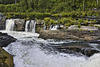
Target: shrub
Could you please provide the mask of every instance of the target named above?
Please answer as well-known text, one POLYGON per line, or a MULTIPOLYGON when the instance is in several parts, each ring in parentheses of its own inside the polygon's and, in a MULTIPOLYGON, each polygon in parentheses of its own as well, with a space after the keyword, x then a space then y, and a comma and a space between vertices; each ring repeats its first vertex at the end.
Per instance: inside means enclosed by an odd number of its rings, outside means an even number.
POLYGON ((86 16, 86 12, 82 12, 82 17, 85 17, 86 16))
POLYGON ((50 19, 49 25, 54 24, 56 24, 54 20, 50 19))
POLYGON ((44 18, 45 24, 49 24, 50 18, 44 18))

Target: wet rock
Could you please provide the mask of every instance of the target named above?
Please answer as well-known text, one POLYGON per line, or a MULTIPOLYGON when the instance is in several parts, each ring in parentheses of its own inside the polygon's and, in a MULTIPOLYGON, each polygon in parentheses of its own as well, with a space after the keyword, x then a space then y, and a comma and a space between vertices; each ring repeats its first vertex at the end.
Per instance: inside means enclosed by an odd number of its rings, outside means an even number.
POLYGON ((6 33, 1 33, 0 31, 0 47, 5 47, 12 42, 15 42, 17 40, 6 33))
POLYGON ((0 30, 4 30, 5 28, 5 24, 6 18, 1 12, 0 15, 0 30))
POLYGON ((25 29, 25 20, 23 19, 15 19, 15 30, 18 31, 24 31, 25 29))
POLYGON ((0 67, 14 67, 13 58, 13 56, 8 53, 3 49, 0 47, 0 67))
POLYGON ((90 57, 91 56, 96 53, 99 53, 99 51, 94 49, 90 46, 87 44, 73 44, 73 45, 59 46, 52 46, 54 47, 60 52, 62 52, 72 54, 81 54, 82 56, 82 54, 90 57))

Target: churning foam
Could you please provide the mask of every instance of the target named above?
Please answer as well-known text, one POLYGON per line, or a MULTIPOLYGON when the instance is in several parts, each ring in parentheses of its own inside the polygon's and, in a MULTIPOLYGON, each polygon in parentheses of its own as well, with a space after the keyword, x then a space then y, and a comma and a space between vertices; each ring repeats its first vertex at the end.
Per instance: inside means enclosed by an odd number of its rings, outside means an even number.
POLYGON ((11 32, 13 33, 9 33, 9 35, 12 35, 18 39, 17 41, 12 43, 7 47, 5 49, 10 53, 13 55, 14 55, 14 59, 15 67, 100 67, 100 54, 96 54, 89 58, 82 56, 78 57, 78 56, 69 55, 71 54, 59 53, 55 54, 51 53, 50 54, 46 53, 46 50, 42 50, 41 48, 42 48, 41 44, 48 45, 45 40, 36 38, 35 36, 34 38, 34 33, 33 33, 30 35, 28 35, 29 33, 23 33, 23 34, 21 33, 15 32, 17 33, 13 32, 15 33, 11 32), (32 36, 33 36, 33 38, 29 38, 32 36), (24 34, 26 34, 28 34, 26 35, 24 34))

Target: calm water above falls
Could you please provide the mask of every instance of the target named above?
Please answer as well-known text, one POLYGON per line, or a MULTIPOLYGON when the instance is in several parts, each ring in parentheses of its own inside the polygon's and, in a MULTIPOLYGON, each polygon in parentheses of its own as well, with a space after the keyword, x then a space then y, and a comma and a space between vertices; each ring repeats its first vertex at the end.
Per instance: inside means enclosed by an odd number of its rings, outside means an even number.
POLYGON ((4 48, 5 49, 11 54, 14 55, 14 59, 15 67, 100 67, 100 54, 98 53, 99 54, 94 54, 94 55, 90 57, 82 56, 73 55, 65 53, 60 53, 55 51, 51 48, 48 46, 52 43, 53 44, 62 43, 77 42, 72 40, 63 41, 47 40, 42 39, 38 38, 39 34, 35 33, 17 32, 11 32, 3 31, 1 32, 6 32, 10 35, 11 35, 16 38, 19 39, 15 42, 10 44, 8 47, 4 48), (45 47, 47 48, 42 48, 45 47))

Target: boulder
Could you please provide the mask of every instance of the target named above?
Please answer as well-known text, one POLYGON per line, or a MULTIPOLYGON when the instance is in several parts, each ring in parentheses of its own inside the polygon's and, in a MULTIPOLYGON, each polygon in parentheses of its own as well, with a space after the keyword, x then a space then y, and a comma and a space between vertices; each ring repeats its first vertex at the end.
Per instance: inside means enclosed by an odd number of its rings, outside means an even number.
POLYGON ((96 30, 100 30, 96 27, 90 26, 81 26, 79 29, 77 25, 70 25, 72 26, 68 27, 68 30, 90 30, 88 31, 96 30))
POLYGON ((6 18, 1 12, 0 15, 0 30, 4 30, 5 28, 5 24, 6 18))
POLYGON ((6 33, 1 33, 0 31, 0 47, 5 47, 12 42, 15 42, 16 40, 16 39, 6 33))
POLYGON ((25 29, 25 20, 23 19, 15 19, 15 30, 18 31, 24 31, 25 29))

